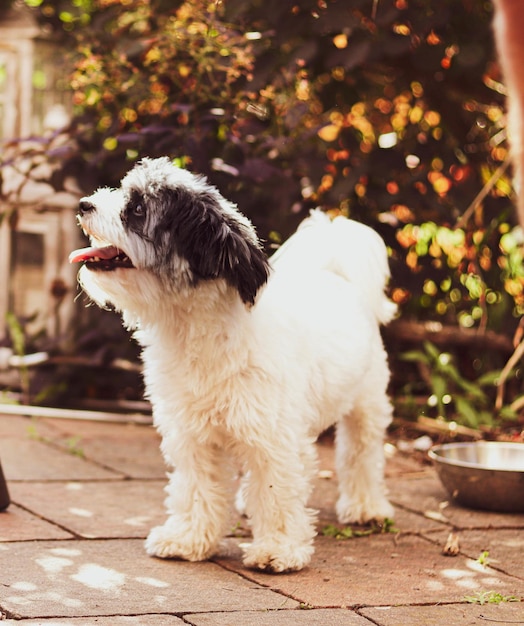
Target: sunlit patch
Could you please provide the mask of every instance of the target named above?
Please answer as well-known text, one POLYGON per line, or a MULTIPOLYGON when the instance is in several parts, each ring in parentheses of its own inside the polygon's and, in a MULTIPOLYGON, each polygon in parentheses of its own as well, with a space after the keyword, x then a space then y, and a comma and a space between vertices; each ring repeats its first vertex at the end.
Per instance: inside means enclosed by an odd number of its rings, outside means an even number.
POLYGON ((33 591, 37 590, 37 586, 33 583, 25 581, 14 582, 10 587, 11 589, 21 591, 33 591))
MULTIPOLYGON (((453 579, 456 585, 464 589, 469 590, 477 589, 479 583, 475 578, 470 575, 472 574, 465 572, 467 573, 461 573, 461 575, 453 579)), ((456 572, 453 573, 456 574, 456 572)))
POLYGON ((170 586, 170 584, 164 581, 157 579, 149 577, 139 577, 135 578, 135 580, 140 583, 154 587, 159 588, 165 588, 170 586))
POLYGON ((148 525, 151 521, 151 517, 149 516, 136 516, 134 517, 125 519, 124 522, 125 524, 136 527, 148 525))
POLYGON ((465 570, 455 569, 446 569, 441 571, 442 576, 451 580, 459 580, 465 577, 471 577, 472 575, 471 573, 465 570))
POLYGON ((477 561, 471 560, 467 560, 466 565, 468 568, 467 570, 461 569, 444 569, 441 573, 444 578, 455 581, 457 586, 468 590, 477 589, 480 583, 484 586, 499 586, 502 582, 497 578, 486 574, 488 573, 485 566, 477 561), (483 576, 479 577, 478 573, 483 574, 483 576))
POLYGON ((39 565, 48 573, 55 574, 61 572, 65 568, 74 564, 70 559, 54 556, 47 556, 49 557, 44 557, 34 560, 39 565))
POLYGON ((482 563, 477 560, 468 560, 467 563, 467 567, 475 572, 485 573, 486 571, 486 565, 482 563))
POLYGON ((90 588, 102 590, 106 592, 114 592, 124 585, 125 581, 125 575, 115 570, 103 567, 96 564, 86 564, 81 566, 77 574, 71 576, 72 579, 90 588))
POLYGON ((167 597, 166 596, 158 595, 156 596, 154 596, 153 599, 154 604, 158 605, 162 605, 166 603, 167 599, 167 597))
POLYGON ((94 513, 91 511, 84 509, 72 507, 67 510, 72 514, 77 516, 86 518, 93 517, 94 513))
POLYGON ((20 596, 11 596, 5 599, 7 600, 7 601, 13 604, 20 606, 25 606, 31 604, 31 600, 28 598, 20 596))
POLYGON ((444 590, 444 584, 436 580, 428 580, 425 585, 428 590, 436 592, 444 590))
POLYGON ((77 599, 65 597, 56 592, 35 592, 27 596, 13 596, 5 598, 6 601, 18 606, 27 606, 33 604, 31 603, 42 601, 46 603, 52 602, 69 608, 77 609, 83 606, 83 602, 77 599))
POLYGON ((72 491, 79 491, 83 489, 85 487, 79 483, 69 483, 66 485, 66 489, 72 491))
POLYGON ((506 546, 511 548, 515 548, 520 550, 524 550, 524 540, 516 539, 511 538, 505 541, 501 541, 502 544, 506 546))
POLYGON ((71 557, 80 556, 82 553, 82 551, 78 549, 66 548, 54 548, 49 551, 49 552, 56 555, 60 556, 71 557))

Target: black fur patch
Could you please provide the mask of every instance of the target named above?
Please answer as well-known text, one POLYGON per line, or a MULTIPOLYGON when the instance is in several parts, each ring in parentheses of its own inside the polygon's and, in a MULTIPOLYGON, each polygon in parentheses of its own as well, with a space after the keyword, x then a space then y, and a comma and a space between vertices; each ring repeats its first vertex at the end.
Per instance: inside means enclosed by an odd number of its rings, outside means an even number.
POLYGON ((259 289, 268 279, 269 267, 265 253, 251 241, 244 225, 225 213, 220 206, 220 195, 212 190, 196 193, 183 187, 172 189, 168 188, 151 197, 144 197, 136 192, 132 193, 123 215, 123 220, 126 227, 155 244, 157 261, 165 267, 175 254, 187 260, 195 281, 221 278, 237 290, 244 303, 253 304, 259 289))
POLYGON ((142 237, 151 241, 151 237, 148 233, 148 227, 152 214, 151 207, 148 208, 146 199, 141 196, 137 191, 133 191, 126 205, 122 217, 122 221, 126 229, 128 229, 138 234, 142 237))

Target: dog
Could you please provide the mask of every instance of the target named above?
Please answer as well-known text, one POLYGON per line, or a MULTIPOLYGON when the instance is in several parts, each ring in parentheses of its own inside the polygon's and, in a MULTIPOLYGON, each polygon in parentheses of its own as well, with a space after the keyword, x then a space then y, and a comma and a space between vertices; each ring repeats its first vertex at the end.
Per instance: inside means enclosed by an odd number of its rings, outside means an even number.
POLYGON ((340 216, 333 219, 316 209, 268 261, 250 221, 201 176, 179 168, 166 158, 144 159, 126 174, 119 189, 100 189, 79 202, 78 222, 93 244, 70 255, 70 262, 84 262, 79 272, 80 285, 99 306, 116 308, 143 348, 144 376, 164 457, 173 470, 166 491, 167 522, 149 532, 145 546, 151 556, 198 561, 212 557, 219 548, 234 497, 235 467, 243 468, 242 497, 254 539, 244 552, 244 566, 274 572, 300 570, 311 561, 317 513, 307 507, 316 470, 315 440, 319 434, 336 422, 336 462, 340 494, 335 508, 341 523, 362 523, 394 516, 385 491, 383 439, 393 413, 387 390, 390 373, 379 327, 393 318, 397 307, 384 295, 389 273, 386 245, 374 230, 340 216))

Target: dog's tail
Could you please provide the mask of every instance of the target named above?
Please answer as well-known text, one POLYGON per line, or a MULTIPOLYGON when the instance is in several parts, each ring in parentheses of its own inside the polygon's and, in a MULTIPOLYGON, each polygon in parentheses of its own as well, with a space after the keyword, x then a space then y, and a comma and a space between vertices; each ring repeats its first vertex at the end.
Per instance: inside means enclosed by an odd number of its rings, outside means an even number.
POLYGON ((287 240, 269 260, 277 272, 306 272, 313 269, 325 269, 337 274, 357 287, 379 323, 386 324, 392 320, 398 308, 384 293, 390 277, 387 250, 383 240, 374 230, 358 222, 339 216, 332 221, 328 215, 319 210, 313 210, 307 219, 302 222, 296 233, 287 240))

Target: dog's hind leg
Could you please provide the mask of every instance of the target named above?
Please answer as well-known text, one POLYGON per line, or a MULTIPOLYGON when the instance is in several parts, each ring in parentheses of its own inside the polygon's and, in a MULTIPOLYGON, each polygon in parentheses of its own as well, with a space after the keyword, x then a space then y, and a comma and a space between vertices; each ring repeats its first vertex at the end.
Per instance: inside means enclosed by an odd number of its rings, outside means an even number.
POLYGON ((224 451, 218 446, 187 441, 177 433, 176 445, 173 438, 163 440, 162 447, 164 454, 168 460, 176 458, 176 470, 171 474, 166 490, 167 494, 166 505, 169 515, 168 519, 163 525, 152 529, 146 541, 146 550, 150 555, 165 558, 178 558, 191 561, 205 560, 215 553, 224 530, 232 494, 229 485, 229 465, 224 456, 224 451), (176 448, 176 453, 172 455, 171 444, 176 448))
POLYGON ((393 516, 394 511, 386 496, 386 490, 384 480, 384 437, 386 429, 391 420, 392 408, 386 393, 381 394, 375 389, 367 392, 360 397, 350 414, 337 424, 336 441, 336 462, 340 493, 336 508, 338 518, 341 523, 365 523, 373 520, 382 521, 393 516))
POLYGON ((304 437, 301 443, 279 441, 277 446, 267 441, 266 445, 249 450, 249 479, 245 489, 246 505, 251 522, 254 540, 252 544, 246 548, 244 563, 248 567, 275 572, 299 570, 309 563, 313 551, 312 542, 316 533, 314 524, 317 513, 306 507, 311 490, 311 481, 316 465, 316 452, 313 442, 304 437))

